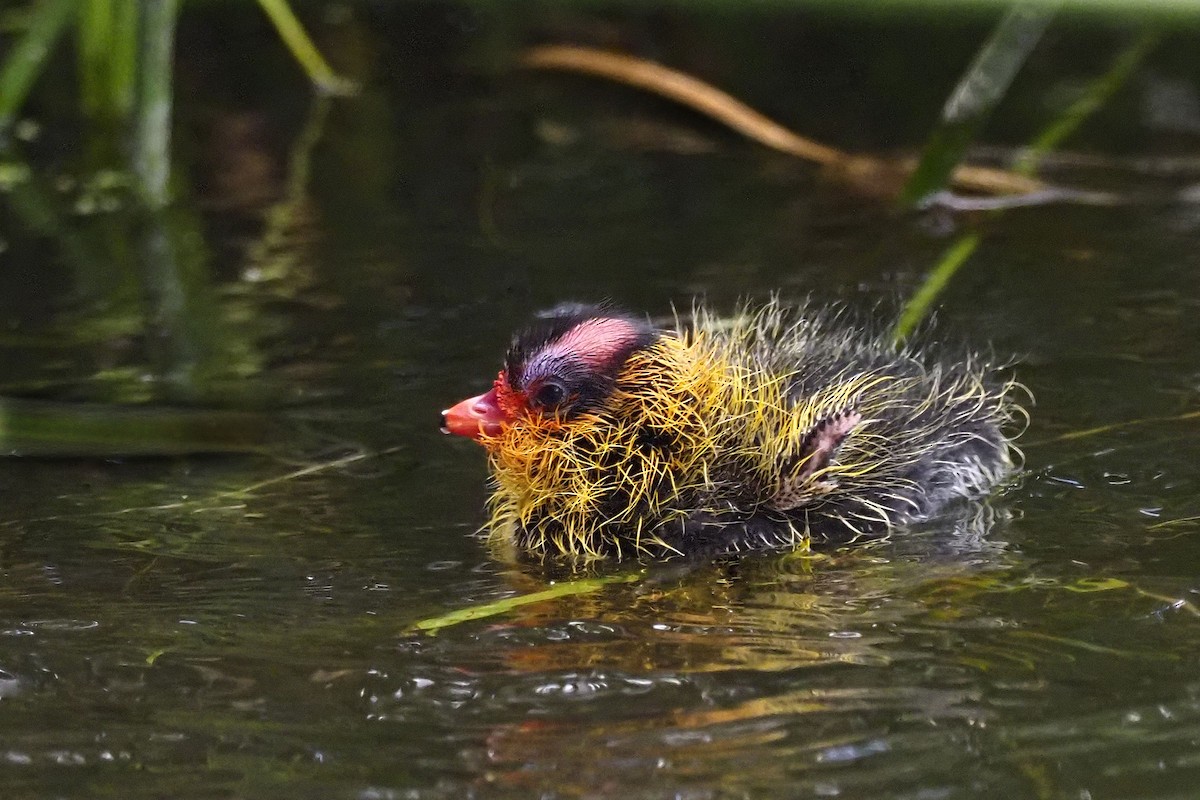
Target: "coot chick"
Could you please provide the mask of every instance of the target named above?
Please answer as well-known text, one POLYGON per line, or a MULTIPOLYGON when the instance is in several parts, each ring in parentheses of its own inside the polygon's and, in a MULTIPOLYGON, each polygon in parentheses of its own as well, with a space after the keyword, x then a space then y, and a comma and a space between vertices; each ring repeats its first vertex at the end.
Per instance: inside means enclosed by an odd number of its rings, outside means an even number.
POLYGON ((443 431, 472 438, 487 449, 494 481, 489 533, 532 553, 595 557, 717 553, 877 536, 935 515, 950 502, 985 495, 1014 470, 1013 426, 1026 415, 1014 399, 1018 386, 977 355, 943 361, 851 323, 844 311, 785 305, 776 300, 723 319, 698 308, 689 323, 661 330, 640 317, 603 306, 566 304, 544 314, 514 338, 493 388, 443 411, 443 431))

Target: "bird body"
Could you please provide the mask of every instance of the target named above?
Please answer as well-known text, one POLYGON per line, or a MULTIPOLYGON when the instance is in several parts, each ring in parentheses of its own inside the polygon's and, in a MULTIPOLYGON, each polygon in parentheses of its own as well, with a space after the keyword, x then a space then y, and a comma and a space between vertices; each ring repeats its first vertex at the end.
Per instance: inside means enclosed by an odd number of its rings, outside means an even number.
POLYGON ((478 439, 489 453, 494 483, 489 532, 532 553, 591 557, 714 553, 879 535, 934 515, 950 501, 984 495, 1014 469, 1008 428, 1023 413, 1012 397, 1014 386, 977 358, 942 363, 847 322, 842 314, 773 301, 725 319, 698 309, 689 324, 661 331, 632 316, 595 306, 562 306, 516 337, 492 390, 444 412, 444 430, 478 439))

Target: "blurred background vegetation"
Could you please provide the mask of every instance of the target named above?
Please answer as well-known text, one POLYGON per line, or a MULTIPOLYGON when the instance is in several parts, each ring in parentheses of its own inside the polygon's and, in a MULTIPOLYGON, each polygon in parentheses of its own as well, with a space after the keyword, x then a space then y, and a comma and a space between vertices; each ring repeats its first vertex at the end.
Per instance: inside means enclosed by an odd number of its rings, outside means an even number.
MULTIPOLYGON (((475 194, 485 197, 507 181, 504 164, 523 143, 514 133, 556 89, 602 121, 622 118, 615 146, 707 147, 729 127, 756 143, 808 159, 829 180, 900 214, 939 208, 957 231, 907 303, 897 338, 910 334, 981 242, 988 215, 1025 204, 1126 202, 1110 189, 1123 153, 1143 152, 1148 134, 1167 157, 1174 137, 1186 148, 1199 122, 1194 41, 1200 6, 1190 2, 857 3, 558 4, 124 0, 23 0, 0 10, 0 186, 9 313, 18 321, 40 302, 89 312, 42 317, 35 340, 89 342, 113 362, 63 381, 20 366, 30 358, 29 334, 16 322, 0 390, 7 413, 0 446, 12 454, 145 454, 258 448, 270 425, 246 413, 276 403, 275 389, 242 379, 262 374, 271 320, 263 301, 301 295, 311 280, 302 235, 313 213, 309 158, 318 142, 342 152, 343 185, 326 191, 357 197, 344 212, 410 181, 413 153, 396 152, 389 127, 436 128, 429 98, 472 100, 475 194), (669 77, 631 77, 532 57, 530 48, 548 44, 575 47, 669 68, 717 98, 671 93, 669 77), (1035 176, 1065 141, 1074 153, 1093 151, 1093 172, 1081 186, 1035 176), (213 225, 245 225, 246 246, 237 255, 211 251, 213 225), (647 108, 681 121, 671 131, 646 124, 647 108), (971 158, 992 171, 978 181, 960 172, 971 158), (904 33, 919 31, 925 45, 914 50, 904 33), (50 250, 31 260, 20 244, 50 250), (577 73, 535 79, 534 70, 577 73), (1151 123, 1138 128, 1123 124, 1132 115, 1151 123), (490 91, 504 106, 476 102, 490 91)), ((543 141, 575 135, 546 118, 532 124, 543 141)), ((478 230, 495 241, 495 221, 482 203, 478 230)), ((455 164, 436 180, 462 179, 455 164)))

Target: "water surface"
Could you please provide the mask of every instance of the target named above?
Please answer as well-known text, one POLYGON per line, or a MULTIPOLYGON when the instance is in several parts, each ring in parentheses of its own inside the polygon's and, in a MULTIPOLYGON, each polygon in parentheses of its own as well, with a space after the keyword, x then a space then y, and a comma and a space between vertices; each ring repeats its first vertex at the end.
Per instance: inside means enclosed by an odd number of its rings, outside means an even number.
MULTIPOLYGON (((423 7, 363 33, 365 91, 312 122, 307 90, 281 59, 274 85, 230 88, 244 53, 212 45, 214 19, 184 17, 180 145, 194 157, 183 202, 211 270, 212 327, 236 345, 197 389, 202 402, 268 412, 281 430, 264 455, 145 459, 9 459, 0 462, 0 768, 7 797, 555 797, 1188 798, 1200 783, 1200 438, 1194 418, 1200 386, 1200 215, 1186 202, 1024 209, 985 220, 986 243, 944 296, 935 337, 994 349, 1033 392, 1025 477, 978 519, 946 521, 881 542, 809 554, 771 553, 695 565, 648 565, 639 579, 424 635, 406 632, 415 620, 543 588, 558 572, 504 561, 472 534, 483 520, 485 460, 474 444, 438 434, 435 413, 490 383, 511 330, 531 311, 565 299, 611 299, 658 316, 700 294, 720 308, 773 291, 885 310, 913 291, 963 220, 897 213, 667 107, 579 82, 478 71, 488 19, 423 7), (296 143, 310 130, 309 180, 275 229, 296 143), (663 134, 652 147, 615 135, 633 119, 663 134), (432 30, 449 44, 432 55, 416 45, 432 30)), ((88 283, 62 242, 8 214, 0 224, 3 393, 81 402, 153 399, 156 389, 135 295, 88 283)), ((809 88, 813 106, 837 108, 811 125, 856 147, 885 146, 919 122, 871 120, 898 102, 881 98, 869 113, 809 88)), ((902 41, 906 29, 828 21, 811 36, 826 42, 902 41)), ((1189 182, 1108 170, 1101 179, 1167 199, 1189 182)), ((95 243, 129 211, 68 214, 65 229, 95 243)), ((82 178, 44 139, 30 147, 41 175, 82 178)), ((939 99, 922 83, 905 113, 926 120, 939 99)), ((958 62, 948 56, 933 84, 952 82, 958 62)), ((1058 172, 1056 180, 1099 181, 1094 172, 1058 172)), ((1149 141, 1139 155, 1169 155, 1169 143, 1149 141)), ((912 54, 895 69, 914 70, 932 56, 912 54)), ((1133 114, 1124 135, 1152 135, 1133 114)), ((771 98, 773 77, 746 92, 771 98)))

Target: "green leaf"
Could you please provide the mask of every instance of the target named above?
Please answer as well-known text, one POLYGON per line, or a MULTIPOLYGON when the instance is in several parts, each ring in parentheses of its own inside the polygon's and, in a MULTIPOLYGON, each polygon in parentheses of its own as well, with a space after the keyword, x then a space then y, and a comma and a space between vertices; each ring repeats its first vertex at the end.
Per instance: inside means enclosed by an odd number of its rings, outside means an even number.
POLYGON ((998 24, 945 103, 939 125, 924 149, 920 162, 901 193, 900 202, 906 206, 912 206, 928 195, 944 188, 953 171, 998 102, 1003 98, 1016 74, 1041 37, 1057 9, 1057 3, 1026 3, 1015 5, 998 24))

